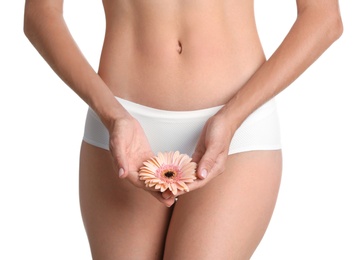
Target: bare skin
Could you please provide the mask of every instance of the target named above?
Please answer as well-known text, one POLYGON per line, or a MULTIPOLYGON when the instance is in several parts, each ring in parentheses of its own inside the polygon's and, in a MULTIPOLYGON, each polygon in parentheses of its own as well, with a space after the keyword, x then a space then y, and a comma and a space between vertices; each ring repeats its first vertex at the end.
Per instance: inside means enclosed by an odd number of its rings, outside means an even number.
POLYGON ((269 223, 276 202, 281 176, 281 151, 254 151, 227 156, 228 148, 234 132, 255 109, 287 87, 315 61, 342 34, 342 25, 337 0, 297 0, 298 18, 283 42, 268 61, 264 55, 255 25, 253 0, 168 1, 126 0, 103 0, 107 24, 106 33, 98 74, 89 64, 76 45, 67 28, 62 13, 63 0, 27 0, 25 10, 25 34, 59 76, 98 114, 110 133, 110 152, 82 142, 80 169, 80 194, 82 215, 94 259, 249 259, 261 240, 269 223), (178 202, 172 208, 164 207, 174 205, 174 196, 169 192, 162 193, 146 188, 138 178, 138 167, 153 154, 141 127, 116 100, 115 95, 147 106, 169 110, 191 110, 221 105, 226 105, 215 115, 209 119, 198 142, 193 158, 198 164, 198 180, 191 184, 189 193, 180 192, 178 202))

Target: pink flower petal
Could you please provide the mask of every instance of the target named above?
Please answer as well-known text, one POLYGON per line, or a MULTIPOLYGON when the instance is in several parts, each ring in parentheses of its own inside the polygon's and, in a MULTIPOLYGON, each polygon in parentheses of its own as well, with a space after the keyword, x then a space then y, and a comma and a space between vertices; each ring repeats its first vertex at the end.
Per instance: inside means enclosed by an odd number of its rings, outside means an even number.
POLYGON ((146 187, 154 187, 162 192, 169 188, 175 196, 179 190, 190 191, 186 183, 192 183, 196 178, 195 172, 196 168, 196 164, 188 155, 184 154, 180 154, 178 150, 174 152, 158 153, 158 155, 153 157, 146 161, 140 169, 139 174, 139 179, 145 181, 146 187))

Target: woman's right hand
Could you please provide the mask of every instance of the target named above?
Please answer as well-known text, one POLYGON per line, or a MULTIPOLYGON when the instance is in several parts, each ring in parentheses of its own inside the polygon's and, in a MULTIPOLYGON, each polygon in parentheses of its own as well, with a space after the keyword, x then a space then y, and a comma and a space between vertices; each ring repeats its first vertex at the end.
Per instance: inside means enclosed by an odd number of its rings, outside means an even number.
POLYGON ((168 207, 172 205, 175 201, 173 197, 166 199, 163 197, 160 191, 146 187, 144 182, 139 179, 139 169, 143 164, 143 162, 154 156, 149 143, 143 129, 137 120, 130 116, 115 119, 109 128, 109 134, 110 138, 109 142, 109 146, 113 161, 115 170, 118 174, 119 178, 127 180, 137 187, 146 190, 161 202, 168 207))

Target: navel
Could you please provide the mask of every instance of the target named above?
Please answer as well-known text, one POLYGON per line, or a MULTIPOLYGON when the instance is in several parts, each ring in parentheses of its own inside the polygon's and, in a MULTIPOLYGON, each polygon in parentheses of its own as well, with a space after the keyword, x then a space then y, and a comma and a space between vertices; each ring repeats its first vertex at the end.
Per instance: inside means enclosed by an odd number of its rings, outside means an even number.
POLYGON ((182 48, 183 50, 181 42, 178 40, 177 51, 180 55, 182 52, 182 48))

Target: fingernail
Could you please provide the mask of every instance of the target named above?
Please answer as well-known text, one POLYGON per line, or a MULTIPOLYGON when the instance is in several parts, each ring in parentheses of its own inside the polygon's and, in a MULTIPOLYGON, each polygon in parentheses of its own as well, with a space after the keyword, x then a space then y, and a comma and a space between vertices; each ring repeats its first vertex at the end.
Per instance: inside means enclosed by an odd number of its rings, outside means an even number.
POLYGON ((118 176, 121 178, 124 174, 124 170, 125 169, 121 168, 120 167, 118 176))
POLYGON ((165 204, 165 206, 169 208, 173 206, 175 202, 174 202, 170 204, 165 204))
POLYGON ((172 196, 169 194, 169 195, 164 193, 163 192, 162 197, 167 200, 168 199, 172 196))
POLYGON ((172 192, 171 192, 168 190, 167 190, 162 193, 162 197, 166 200, 171 198, 173 196, 172 192))
POLYGON ((205 179, 208 175, 208 173, 206 169, 203 169, 201 172, 201 177, 205 179))

